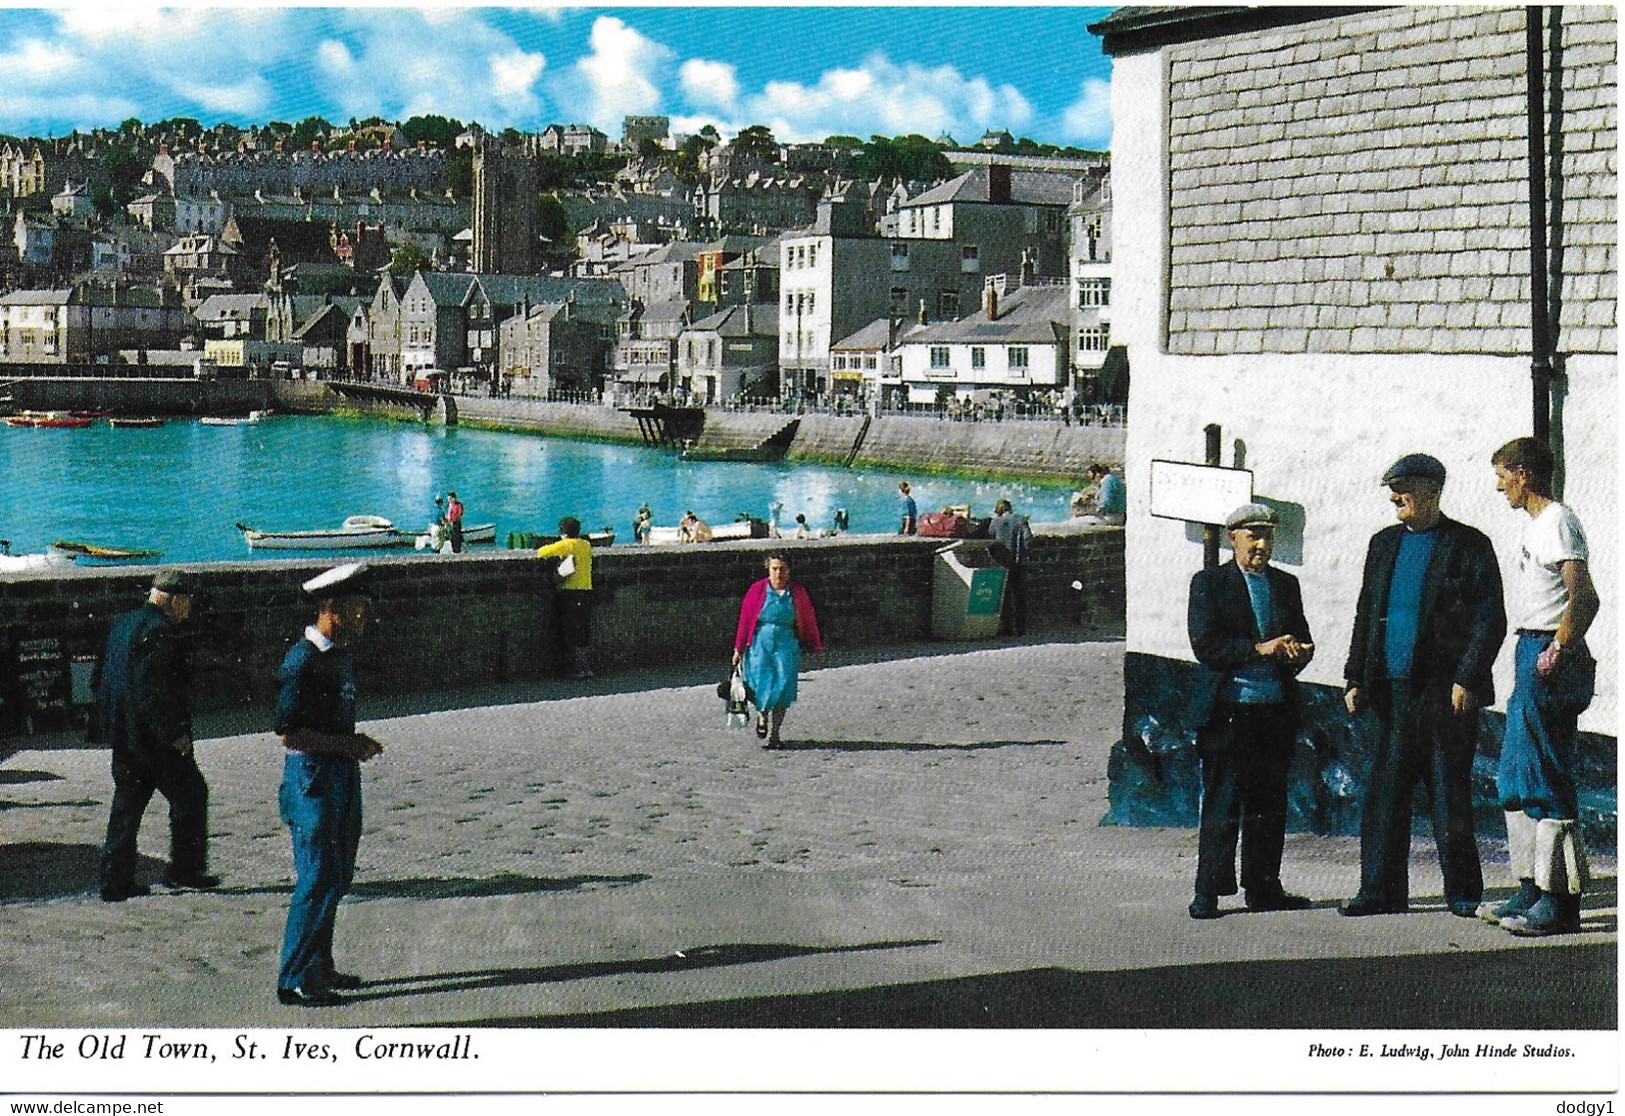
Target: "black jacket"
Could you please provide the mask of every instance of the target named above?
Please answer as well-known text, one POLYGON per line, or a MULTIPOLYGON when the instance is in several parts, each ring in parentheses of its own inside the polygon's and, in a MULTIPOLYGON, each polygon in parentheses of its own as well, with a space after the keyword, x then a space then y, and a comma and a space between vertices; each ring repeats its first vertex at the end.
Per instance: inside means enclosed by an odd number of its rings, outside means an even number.
MULTIPOLYGON (((1192 649, 1198 662, 1188 714, 1191 723, 1202 728, 1209 722, 1221 688, 1237 669, 1265 662, 1255 648, 1264 639, 1256 622, 1244 575, 1235 561, 1202 570, 1191 579, 1188 609, 1188 630, 1192 649)), ((1295 576, 1268 565, 1264 571, 1270 587, 1272 605, 1281 634, 1291 634, 1304 644, 1313 642, 1303 610, 1300 586, 1295 576)), ((1309 664, 1310 655, 1297 665, 1275 661, 1289 707, 1296 704, 1296 675, 1309 664)))
MULTIPOLYGON (((1507 628, 1498 563, 1491 542, 1481 531, 1443 516, 1436 529, 1438 536, 1422 589, 1417 639, 1413 660, 1413 677, 1432 689, 1448 691, 1452 684, 1462 685, 1482 705, 1494 702, 1492 667, 1507 628)), ((1385 633, 1388 596, 1404 526, 1397 523, 1375 534, 1369 545, 1345 675, 1347 685, 1363 687, 1386 680, 1385 633)))
POLYGON ((90 740, 107 745, 120 754, 136 756, 162 746, 166 747, 191 731, 187 662, 178 628, 157 606, 148 603, 114 620, 93 680, 96 699, 90 731, 90 740))

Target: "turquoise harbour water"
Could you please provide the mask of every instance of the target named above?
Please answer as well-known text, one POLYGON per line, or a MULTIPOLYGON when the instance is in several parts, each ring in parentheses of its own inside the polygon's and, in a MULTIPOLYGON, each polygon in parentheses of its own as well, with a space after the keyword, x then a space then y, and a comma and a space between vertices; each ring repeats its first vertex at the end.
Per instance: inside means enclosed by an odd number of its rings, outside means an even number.
POLYGON ((499 548, 510 531, 553 532, 561 515, 577 515, 587 530, 612 527, 619 545, 632 541, 631 521, 640 503, 649 502, 657 526, 674 526, 689 507, 711 525, 732 522, 741 511, 767 519, 771 502, 782 501, 781 527, 789 535, 800 512, 814 528, 829 528, 836 508, 846 508, 853 533, 894 533, 899 521, 898 481, 911 480, 921 512, 965 502, 981 517, 1004 495, 1036 522, 1065 519, 1070 488, 1008 484, 810 465, 684 462, 664 451, 527 435, 339 417, 282 416, 243 426, 211 426, 179 419, 153 429, 112 428, 104 419, 84 430, 0 427, 0 533, 18 554, 39 552, 55 539, 161 551, 164 561, 210 561, 298 557, 301 552, 249 550, 235 523, 271 530, 335 529, 350 514, 383 515, 406 530, 419 531, 434 518, 434 496, 456 489, 467 508, 465 523, 496 523, 499 548))

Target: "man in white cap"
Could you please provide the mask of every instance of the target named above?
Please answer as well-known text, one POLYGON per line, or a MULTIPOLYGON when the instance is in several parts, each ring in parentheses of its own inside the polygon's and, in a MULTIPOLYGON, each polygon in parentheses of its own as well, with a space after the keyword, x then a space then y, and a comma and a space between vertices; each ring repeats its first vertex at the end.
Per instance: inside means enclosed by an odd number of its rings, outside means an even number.
POLYGON ((1521 887, 1518 895, 1498 906, 1481 909, 1481 916, 1520 936, 1541 936, 1579 932, 1582 891, 1588 879, 1585 845, 1579 826, 1575 746, 1578 718, 1593 698, 1596 666, 1584 638, 1601 605, 1589 572, 1587 540, 1578 517, 1553 496, 1554 455, 1545 443, 1526 436, 1504 444, 1491 457, 1499 490, 1513 509, 1525 512, 1511 612, 1518 636, 1515 647, 1513 692, 1508 702, 1497 783, 1508 830, 1510 866, 1521 887))
POLYGON ((101 899, 116 903, 150 893, 147 885, 136 883, 137 837, 143 815, 155 790, 169 800, 172 856, 165 883, 172 888, 214 888, 221 881, 206 873, 208 788, 194 758, 188 668, 179 631, 190 619, 196 579, 190 572, 166 568, 155 575, 145 604, 113 621, 95 677, 90 739, 110 747, 114 792, 100 867, 101 899))
POLYGON ((338 991, 361 987, 360 977, 338 971, 333 964, 332 943, 337 907, 352 882, 363 817, 359 764, 381 753, 381 743, 356 731, 355 683, 351 648, 364 637, 372 616, 373 598, 365 562, 338 566, 304 583, 301 589, 316 608, 315 621, 287 654, 279 671, 275 730, 287 752, 279 798, 280 814, 291 833, 296 873, 281 956, 277 993, 280 1003, 303 1006, 330 1006, 344 1002, 338 991))
POLYGON ((1406 912, 1413 794, 1418 781, 1427 784, 1447 910, 1460 917, 1474 917, 1482 896, 1482 876, 1474 830, 1471 777, 1480 708, 1494 701, 1491 670, 1507 627, 1499 571, 1492 543, 1482 532, 1442 514, 1440 503, 1446 472, 1443 463, 1426 453, 1401 456, 1381 477, 1398 522, 1378 532, 1369 544, 1345 676, 1345 703, 1351 715, 1369 710, 1374 760, 1361 813, 1361 887, 1339 910, 1346 917, 1406 912))
POLYGON ((1296 679, 1314 652, 1297 579, 1269 564, 1278 516, 1269 506, 1251 503, 1236 508, 1225 520, 1235 561, 1199 571, 1191 581, 1188 611, 1189 639, 1199 666, 1193 683, 1189 719, 1196 727, 1203 786, 1195 896, 1188 910, 1193 919, 1220 918, 1219 896, 1237 893, 1236 846, 1241 840, 1241 882, 1249 911, 1297 910, 1310 906, 1309 899, 1286 892, 1279 878, 1286 819, 1287 783, 1298 722, 1296 679))

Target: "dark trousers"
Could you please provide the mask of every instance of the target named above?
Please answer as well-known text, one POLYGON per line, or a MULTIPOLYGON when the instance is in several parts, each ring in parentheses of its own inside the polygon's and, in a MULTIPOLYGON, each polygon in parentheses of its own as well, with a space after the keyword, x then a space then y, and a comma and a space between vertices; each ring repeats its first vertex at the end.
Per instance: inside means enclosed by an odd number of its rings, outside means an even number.
POLYGON ((1006 571, 1006 581, 1002 605, 1001 626, 1003 634, 1021 636, 1027 633, 1027 593, 1023 566, 1015 561, 1008 547, 996 543, 990 546, 990 552, 1006 571))
POLYGON ((1284 703, 1250 705, 1221 702, 1215 709, 1207 727, 1197 733, 1203 786, 1196 893, 1203 895, 1228 895, 1237 893, 1235 864, 1238 835, 1241 843, 1241 885, 1249 891, 1268 891, 1278 888, 1286 818, 1286 788, 1294 742, 1292 710, 1284 703))
POLYGON ((338 905, 352 883, 362 825, 362 804, 359 765, 355 760, 290 752, 286 757, 278 804, 283 822, 290 828, 296 877, 286 924, 277 986, 317 991, 329 988, 333 971, 332 944, 338 905))
POLYGON ((162 794, 169 803, 171 837, 170 878, 202 875, 206 868, 208 787, 194 759, 164 744, 138 754, 115 749, 112 759, 114 790, 100 869, 102 889, 121 889, 133 883, 137 859, 137 839, 141 821, 155 791, 162 794))
POLYGON ((1402 905, 1408 901, 1408 870, 1413 794, 1419 780, 1430 792, 1433 830, 1444 881, 1445 899, 1477 902, 1482 896, 1482 876, 1474 832, 1471 790, 1471 770, 1477 737, 1477 711, 1458 715, 1451 709, 1449 689, 1424 690, 1400 679, 1373 687, 1371 707, 1376 725, 1375 758, 1362 812, 1361 833, 1361 895, 1385 904, 1402 905))

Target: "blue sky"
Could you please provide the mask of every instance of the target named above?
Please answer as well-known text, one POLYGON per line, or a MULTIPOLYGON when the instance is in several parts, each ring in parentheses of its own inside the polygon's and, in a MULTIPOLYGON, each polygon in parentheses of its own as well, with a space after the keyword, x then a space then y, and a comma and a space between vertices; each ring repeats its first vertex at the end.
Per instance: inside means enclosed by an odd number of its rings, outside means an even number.
POLYGON ((496 128, 536 129, 550 122, 590 122, 617 139, 627 113, 663 113, 684 133, 709 122, 728 135, 749 124, 766 123, 781 140, 817 140, 831 134, 949 134, 966 144, 991 127, 1049 142, 1103 148, 1109 143, 1109 62, 1085 27, 1111 9, 1072 7, 940 7, 334 8, 284 7, 177 8, 101 5, 48 9, 0 8, 0 133, 43 135, 178 115, 246 123, 321 115, 335 122, 376 115, 396 120, 431 111, 496 128))

